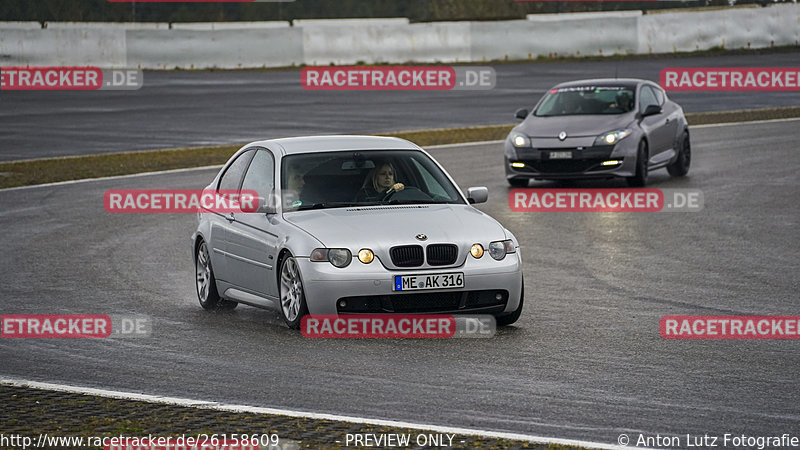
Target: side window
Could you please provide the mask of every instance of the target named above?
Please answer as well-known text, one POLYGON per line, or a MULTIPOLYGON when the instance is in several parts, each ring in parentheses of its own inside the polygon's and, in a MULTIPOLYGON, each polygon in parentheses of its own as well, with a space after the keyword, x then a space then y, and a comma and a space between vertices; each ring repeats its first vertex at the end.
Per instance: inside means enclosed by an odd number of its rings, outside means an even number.
POLYGON ((219 184, 218 190, 238 190, 243 175, 253 155, 254 151, 250 150, 242 154, 229 166, 224 174, 223 174, 219 184))
POLYGON ((649 86, 643 86, 640 93, 640 100, 639 109, 642 114, 647 107, 652 104, 655 105, 659 104, 653 91, 649 86))
POLYGON ((663 105, 665 101, 665 96, 664 91, 658 88, 657 87, 654 91, 657 100, 657 104, 659 105, 663 105))
POLYGON ((241 190, 253 190, 257 192, 259 197, 267 198, 274 188, 274 163, 273 158, 270 152, 265 150, 258 150, 253 158, 245 175, 241 190))

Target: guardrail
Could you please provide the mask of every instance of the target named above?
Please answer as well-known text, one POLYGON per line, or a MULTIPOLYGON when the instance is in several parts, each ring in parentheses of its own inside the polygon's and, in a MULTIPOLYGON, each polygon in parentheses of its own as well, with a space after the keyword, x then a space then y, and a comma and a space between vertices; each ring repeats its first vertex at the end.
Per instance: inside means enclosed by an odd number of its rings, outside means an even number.
POLYGON ((703 50, 719 47, 729 49, 800 45, 800 4, 778 4, 760 8, 735 8, 706 11, 682 11, 643 15, 640 11, 533 15, 524 20, 481 22, 451 22, 411 23, 405 18, 381 19, 303 20, 293 22, 179 23, 76 23, 0 22, 0 64, 5 66, 50 65, 93 65, 108 68, 124 67, 146 69, 263 68, 306 64, 311 65, 374 63, 488 62, 494 60, 535 59, 539 57, 663 53, 703 50))

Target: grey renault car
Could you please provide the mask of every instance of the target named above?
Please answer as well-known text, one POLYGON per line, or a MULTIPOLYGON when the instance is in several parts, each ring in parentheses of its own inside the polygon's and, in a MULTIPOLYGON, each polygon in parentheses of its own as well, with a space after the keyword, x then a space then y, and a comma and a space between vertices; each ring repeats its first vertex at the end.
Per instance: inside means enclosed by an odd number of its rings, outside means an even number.
POLYGON ((277 310, 290 328, 298 328, 305 314, 454 314, 493 314, 500 326, 516 322, 523 308, 523 279, 520 249, 515 236, 494 219, 471 205, 488 200, 487 187, 472 187, 464 194, 443 168, 423 149, 408 141, 396 138, 361 136, 322 136, 278 139, 253 142, 236 151, 207 188, 222 196, 232 191, 256 192, 259 207, 249 212, 219 212, 201 209, 198 214, 199 223, 190 241, 196 270, 196 289, 200 304, 205 309, 231 309, 239 303, 277 310), (391 169, 393 178, 375 195, 361 195, 366 191, 375 191, 373 181, 391 169))
POLYGON ((688 172, 691 160, 691 151, 688 125, 681 107, 669 99, 663 89, 652 81, 637 79, 593 79, 561 83, 550 89, 531 110, 519 109, 515 116, 524 121, 513 128, 504 143, 506 179, 511 186, 524 187, 533 179, 551 180, 558 179, 625 178, 630 186, 640 187, 646 184, 649 171, 665 167, 671 176, 685 176, 688 172))

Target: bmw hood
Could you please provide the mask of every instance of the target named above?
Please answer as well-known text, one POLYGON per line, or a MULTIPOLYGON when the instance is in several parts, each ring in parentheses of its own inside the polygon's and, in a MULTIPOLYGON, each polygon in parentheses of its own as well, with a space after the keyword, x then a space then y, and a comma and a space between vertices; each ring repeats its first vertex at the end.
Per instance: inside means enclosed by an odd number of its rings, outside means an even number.
POLYGON ((507 239, 503 227, 494 219, 470 206, 458 204, 432 204, 428 205, 402 205, 359 207, 301 211, 284 213, 285 220, 311 234, 329 248, 349 248, 354 251, 366 247, 387 247, 406 244, 442 243, 467 244, 507 239), (425 241, 418 239, 416 235, 425 235, 425 241))
POLYGON ((563 130, 570 137, 594 137, 606 132, 627 127, 633 121, 633 112, 624 114, 604 115, 581 115, 542 117, 531 116, 514 129, 530 137, 539 138, 556 138, 563 130))

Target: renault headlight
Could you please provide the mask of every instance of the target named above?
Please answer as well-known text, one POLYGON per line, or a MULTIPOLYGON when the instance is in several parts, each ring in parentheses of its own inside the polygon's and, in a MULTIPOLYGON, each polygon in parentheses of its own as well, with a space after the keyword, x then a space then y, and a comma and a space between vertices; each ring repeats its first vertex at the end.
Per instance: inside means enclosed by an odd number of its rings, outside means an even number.
POLYGON ((618 130, 610 131, 601 135, 596 138, 594 145, 613 145, 632 134, 633 130, 628 128, 618 130))
POLYGON ((512 143, 514 147, 520 148, 525 147, 531 147, 531 142, 529 137, 521 133, 513 132, 510 137, 512 143))

